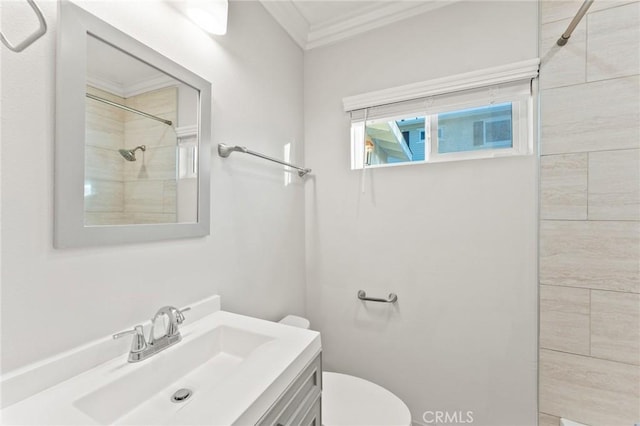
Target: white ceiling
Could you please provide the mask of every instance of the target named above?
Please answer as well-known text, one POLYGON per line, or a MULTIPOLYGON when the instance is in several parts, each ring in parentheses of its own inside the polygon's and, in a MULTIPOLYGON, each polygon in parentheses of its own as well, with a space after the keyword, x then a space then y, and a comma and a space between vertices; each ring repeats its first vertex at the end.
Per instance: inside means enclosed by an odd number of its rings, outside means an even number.
POLYGON ((310 49, 328 44, 405 19, 445 6, 459 0, 356 0, 260 0, 263 5, 276 20, 303 49, 310 49))
POLYGON ((156 88, 177 84, 176 80, 152 66, 90 35, 87 38, 87 82, 93 86, 124 98, 156 88))
POLYGON ((337 18, 354 15, 371 7, 379 7, 385 1, 334 1, 304 0, 292 0, 294 5, 310 25, 317 25, 334 20, 337 18))

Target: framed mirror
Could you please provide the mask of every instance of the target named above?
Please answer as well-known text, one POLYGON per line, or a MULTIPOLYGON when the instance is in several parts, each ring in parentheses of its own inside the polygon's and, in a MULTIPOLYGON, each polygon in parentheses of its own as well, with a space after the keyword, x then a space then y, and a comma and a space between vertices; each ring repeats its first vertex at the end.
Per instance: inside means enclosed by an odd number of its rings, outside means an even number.
POLYGON ((152 241, 158 240, 204 236, 209 234, 209 209, 211 84, 202 78, 77 6, 63 0, 60 4, 60 21, 58 37, 56 89, 55 207, 55 227, 54 244, 57 248, 152 241))

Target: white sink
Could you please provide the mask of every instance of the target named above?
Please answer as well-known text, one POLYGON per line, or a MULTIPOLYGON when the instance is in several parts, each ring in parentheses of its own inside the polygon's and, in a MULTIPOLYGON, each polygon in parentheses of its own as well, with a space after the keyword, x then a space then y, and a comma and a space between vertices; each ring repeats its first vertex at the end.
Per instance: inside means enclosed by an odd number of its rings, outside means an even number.
POLYGON ((275 340, 273 337, 225 325, 221 325, 192 338, 186 337, 164 353, 160 353, 128 368, 127 373, 108 383, 74 402, 75 406, 100 424, 108 425, 130 413, 146 417, 158 415, 162 419, 181 408, 189 400, 179 403, 172 402, 171 397, 175 391, 184 388, 189 389, 195 393, 218 385, 242 365, 249 355, 263 344, 275 340))
POLYGON ((2 421, 9 424, 121 425, 144 424, 164 425, 195 424, 212 425, 255 424, 306 365, 321 350, 319 333, 222 311, 217 311, 189 324, 187 320, 181 329, 182 341, 140 362, 129 364, 125 353, 2 410, 2 421), (191 397, 179 403, 173 402, 171 396, 182 387, 193 391, 191 397))

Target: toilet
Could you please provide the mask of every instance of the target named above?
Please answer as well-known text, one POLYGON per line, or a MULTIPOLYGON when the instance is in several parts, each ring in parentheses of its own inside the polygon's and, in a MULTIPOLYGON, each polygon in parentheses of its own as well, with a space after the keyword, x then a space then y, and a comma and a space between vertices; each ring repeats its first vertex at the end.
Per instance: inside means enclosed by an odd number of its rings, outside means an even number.
MULTIPOLYGON (((411 426, 411 414, 405 403, 390 391, 376 384, 358 377, 345 374, 330 372, 323 372, 322 377, 323 384, 322 397, 322 425, 327 426, 411 426)), ((289 315, 278 322, 282 324, 308 329, 311 323, 305 318, 289 315)))

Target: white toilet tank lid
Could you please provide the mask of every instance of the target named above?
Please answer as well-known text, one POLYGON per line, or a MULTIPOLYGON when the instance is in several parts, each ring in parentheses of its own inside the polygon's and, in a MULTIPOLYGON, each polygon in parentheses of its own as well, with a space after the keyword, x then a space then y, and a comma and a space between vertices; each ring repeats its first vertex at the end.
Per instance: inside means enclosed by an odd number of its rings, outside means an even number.
POLYGON ((293 315, 287 315, 286 317, 279 321, 279 323, 296 327, 300 328, 309 329, 310 327, 310 323, 308 319, 301 317, 293 315))
POLYGON ((322 410, 322 422, 324 426, 411 426, 411 414, 405 403, 390 391, 374 383, 354 376, 339 373, 323 372, 322 410))

